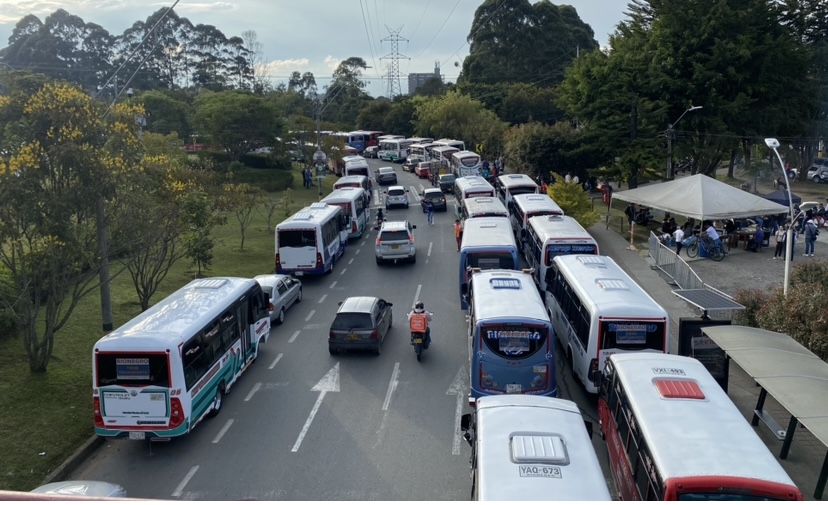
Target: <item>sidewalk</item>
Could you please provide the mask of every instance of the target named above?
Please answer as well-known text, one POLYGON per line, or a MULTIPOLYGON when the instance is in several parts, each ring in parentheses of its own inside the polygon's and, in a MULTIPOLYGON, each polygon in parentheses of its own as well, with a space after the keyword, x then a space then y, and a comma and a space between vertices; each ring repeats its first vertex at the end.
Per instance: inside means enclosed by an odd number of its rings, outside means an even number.
MULTIPOLYGON (((598 223, 588 230, 599 244, 601 254, 611 257, 644 289, 667 310, 671 318, 670 333, 670 353, 676 353, 678 348, 678 320, 682 317, 699 317, 698 310, 672 293, 676 287, 668 284, 657 269, 652 268, 646 249, 635 251, 628 250, 629 242, 612 229, 606 230, 606 223, 598 223)), ((798 425, 787 460, 779 460, 782 442, 776 439, 762 423, 754 429, 777 458, 804 495, 805 499, 812 500, 818 477, 828 450, 803 427, 798 425)), ((760 389, 743 370, 731 361, 728 393, 734 403, 749 421, 751 417, 757 401, 760 389)), ((769 395, 764 406, 783 426, 787 426, 790 415, 769 395)), ((697 270, 703 281, 712 285, 721 285, 721 278, 710 277, 697 270)))

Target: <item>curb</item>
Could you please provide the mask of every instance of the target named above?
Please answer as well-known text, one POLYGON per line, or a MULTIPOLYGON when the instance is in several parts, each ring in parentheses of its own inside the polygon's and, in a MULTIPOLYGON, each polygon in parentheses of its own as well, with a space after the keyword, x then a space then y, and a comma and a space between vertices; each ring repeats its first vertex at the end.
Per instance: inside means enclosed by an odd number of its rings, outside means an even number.
POLYGON ((66 460, 50 473, 45 478, 41 485, 49 484, 51 482, 63 480, 70 473, 78 467, 82 461, 86 459, 104 443, 104 438, 94 435, 89 439, 66 460))

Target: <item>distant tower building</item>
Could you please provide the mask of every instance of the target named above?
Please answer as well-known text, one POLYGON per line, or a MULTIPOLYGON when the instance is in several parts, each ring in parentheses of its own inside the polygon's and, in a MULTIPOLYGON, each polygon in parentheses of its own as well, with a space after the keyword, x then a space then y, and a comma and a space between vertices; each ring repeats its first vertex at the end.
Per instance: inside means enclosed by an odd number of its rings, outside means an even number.
POLYGON ((436 60, 434 71, 431 73, 408 73, 408 94, 413 95, 417 89, 430 79, 437 77, 442 80, 442 76, 440 72, 440 62, 436 60))

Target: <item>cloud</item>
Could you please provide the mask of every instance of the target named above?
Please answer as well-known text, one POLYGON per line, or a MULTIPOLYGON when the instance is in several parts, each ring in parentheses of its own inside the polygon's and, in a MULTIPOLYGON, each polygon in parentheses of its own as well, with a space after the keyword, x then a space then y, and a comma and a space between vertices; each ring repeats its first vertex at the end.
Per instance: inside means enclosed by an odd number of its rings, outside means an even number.
POLYGON ((274 60, 264 64, 264 73, 275 78, 285 78, 290 75, 293 71, 301 71, 309 66, 309 60, 306 58, 296 59, 274 60))
POLYGON ((335 56, 327 55, 324 60, 325 66, 333 73, 339 65, 341 63, 342 59, 334 57, 335 56))

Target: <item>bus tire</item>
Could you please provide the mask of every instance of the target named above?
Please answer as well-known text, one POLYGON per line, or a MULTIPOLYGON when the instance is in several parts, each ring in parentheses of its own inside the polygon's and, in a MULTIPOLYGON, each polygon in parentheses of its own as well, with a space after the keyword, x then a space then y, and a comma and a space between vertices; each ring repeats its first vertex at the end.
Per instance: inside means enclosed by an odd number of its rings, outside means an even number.
POLYGON ((225 387, 223 382, 219 384, 219 385, 216 391, 213 408, 209 414, 210 417, 216 417, 221 410, 223 402, 223 398, 225 387))

